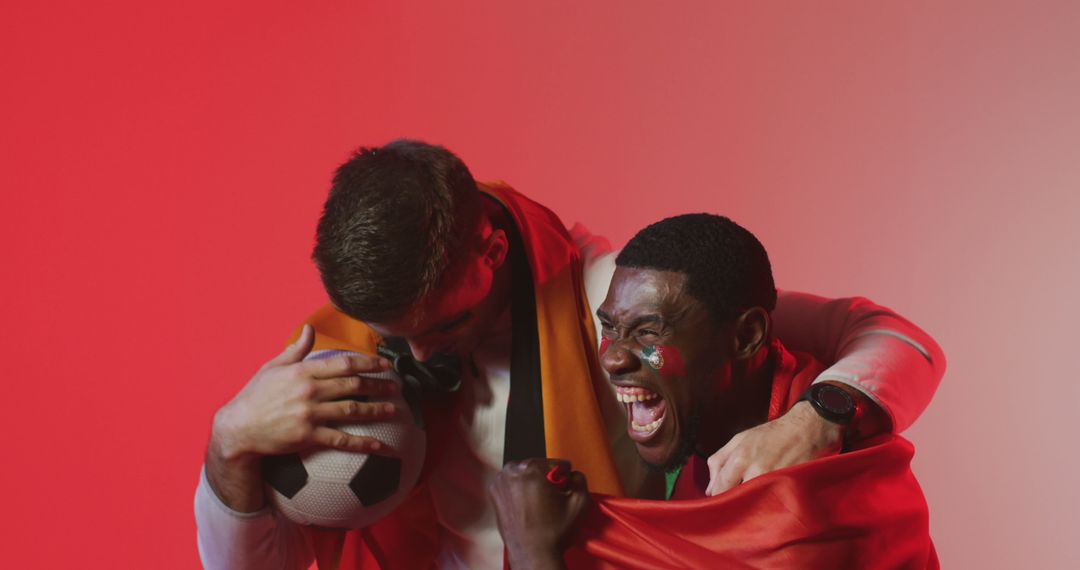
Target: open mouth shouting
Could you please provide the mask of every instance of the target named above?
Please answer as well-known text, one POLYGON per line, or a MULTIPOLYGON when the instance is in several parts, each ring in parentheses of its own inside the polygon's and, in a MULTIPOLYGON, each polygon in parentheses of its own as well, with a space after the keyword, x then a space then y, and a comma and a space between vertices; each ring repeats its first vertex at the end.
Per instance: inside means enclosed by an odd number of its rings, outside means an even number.
POLYGON ((628 426, 628 433, 631 439, 638 443, 644 443, 654 438, 664 424, 666 418, 667 404, 666 400, 656 392, 640 386, 629 386, 615 385, 617 400, 626 406, 628 426))

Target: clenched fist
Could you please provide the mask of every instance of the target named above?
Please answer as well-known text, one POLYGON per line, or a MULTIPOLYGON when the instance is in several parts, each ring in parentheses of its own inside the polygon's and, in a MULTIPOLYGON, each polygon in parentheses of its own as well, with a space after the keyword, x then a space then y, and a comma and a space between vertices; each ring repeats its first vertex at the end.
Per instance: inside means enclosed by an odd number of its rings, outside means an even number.
POLYGON ((505 465, 489 489, 495 508, 499 528, 507 548, 510 565, 516 570, 563 567, 561 554, 571 531, 588 503, 587 483, 584 474, 571 470, 570 463, 562 460, 544 459, 530 459, 505 465))

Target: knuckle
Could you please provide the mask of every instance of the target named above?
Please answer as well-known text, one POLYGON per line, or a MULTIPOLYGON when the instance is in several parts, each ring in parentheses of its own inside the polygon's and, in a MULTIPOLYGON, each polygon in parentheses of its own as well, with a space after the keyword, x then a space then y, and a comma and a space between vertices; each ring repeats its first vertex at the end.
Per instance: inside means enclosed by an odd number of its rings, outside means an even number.
POLYGON ((317 390, 317 386, 315 382, 308 380, 303 380, 298 383, 296 392, 298 397, 305 400, 310 399, 314 396, 317 390))
POLYGON ((351 417, 363 415, 363 408, 360 403, 353 400, 344 400, 341 404, 343 414, 351 417))
POLYGON ((343 373, 348 373, 353 369, 354 363, 353 359, 348 355, 343 355, 335 356, 335 365, 333 368, 343 373))
POLYGON ((543 458, 530 458, 523 461, 524 465, 526 469, 538 469, 542 468, 548 464, 548 460, 543 458))
POLYGON ((309 375, 319 371, 326 365, 325 360, 319 359, 311 359, 307 360, 304 360, 291 366, 296 368, 298 374, 309 375))
POLYGON ((306 363, 301 362, 287 365, 285 366, 267 369, 266 373, 273 374, 278 377, 292 379, 303 378, 307 376, 306 369, 306 363))
POLYGON ((338 432, 331 437, 331 446, 338 448, 347 448, 351 442, 351 436, 343 432, 338 432))
POLYGON ((293 415, 296 420, 298 420, 297 423, 303 426, 307 426, 311 424, 315 418, 316 413, 314 407, 309 405, 302 406, 297 406, 297 407, 293 415))
POLYGON ((508 464, 504 470, 508 475, 516 476, 522 473, 526 470, 528 465, 527 461, 519 461, 508 464))
POLYGON ((746 456, 742 455, 737 455, 730 460, 730 464, 734 472, 735 471, 743 471, 748 468, 750 464, 750 460, 746 456))
POLYGON ((289 431, 287 438, 288 442, 294 445, 306 443, 311 439, 312 431, 308 426, 298 425, 289 431))

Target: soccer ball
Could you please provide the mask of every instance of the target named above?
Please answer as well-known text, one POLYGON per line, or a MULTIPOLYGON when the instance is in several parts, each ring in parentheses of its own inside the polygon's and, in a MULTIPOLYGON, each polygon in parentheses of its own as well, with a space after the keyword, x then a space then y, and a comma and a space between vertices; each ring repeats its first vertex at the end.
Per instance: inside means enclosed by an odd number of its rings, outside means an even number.
MULTIPOLYGON (((394 457, 358 453, 329 449, 319 449, 293 454, 263 458, 263 475, 272 504, 287 518, 299 524, 331 528, 362 528, 380 519, 403 502, 417 481, 425 456, 426 436, 421 427, 419 409, 411 408, 403 396, 406 392, 400 378, 392 370, 363 376, 397 382, 402 389, 395 396, 378 398, 360 397, 359 401, 389 401, 396 405, 399 413, 390 421, 338 425, 334 427, 350 434, 373 437, 390 446, 396 453, 394 457)), ((330 357, 348 352, 337 350, 312 352, 305 360, 330 357)))

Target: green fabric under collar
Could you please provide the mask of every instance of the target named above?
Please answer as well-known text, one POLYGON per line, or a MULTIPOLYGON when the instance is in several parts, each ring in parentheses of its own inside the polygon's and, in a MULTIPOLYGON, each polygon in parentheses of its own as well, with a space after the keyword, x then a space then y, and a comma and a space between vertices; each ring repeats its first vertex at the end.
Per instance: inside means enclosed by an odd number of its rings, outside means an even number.
POLYGON ((665 500, 670 500, 674 490, 676 482, 681 472, 682 466, 670 471, 665 472, 665 500))

